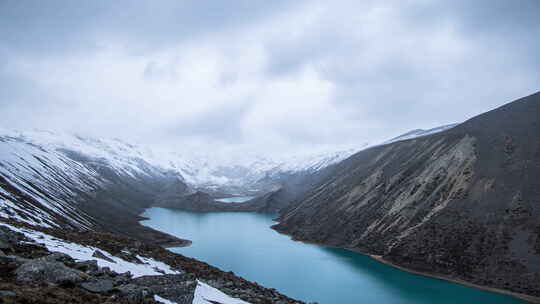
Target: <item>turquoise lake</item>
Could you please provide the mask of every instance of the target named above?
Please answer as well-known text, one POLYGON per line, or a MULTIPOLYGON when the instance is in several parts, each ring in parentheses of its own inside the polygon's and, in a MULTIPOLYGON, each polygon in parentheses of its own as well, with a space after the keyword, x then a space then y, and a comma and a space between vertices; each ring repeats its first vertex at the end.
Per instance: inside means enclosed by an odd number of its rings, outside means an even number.
POLYGON ((324 304, 431 304, 435 303, 450 304, 476 303, 475 304, 525 303, 511 297, 487 292, 444 281, 407 273, 385 265, 365 256, 344 250, 292 241, 288 236, 280 234, 269 228, 274 223, 271 215, 248 213, 196 213, 159 208, 150 208, 142 214, 150 220, 143 221, 142 224, 173 235, 194 241, 192 245, 188 247, 169 249, 175 252, 204 261, 226 271, 232 271, 236 274, 270 288, 274 288, 293 298, 307 302, 314 301, 324 304))

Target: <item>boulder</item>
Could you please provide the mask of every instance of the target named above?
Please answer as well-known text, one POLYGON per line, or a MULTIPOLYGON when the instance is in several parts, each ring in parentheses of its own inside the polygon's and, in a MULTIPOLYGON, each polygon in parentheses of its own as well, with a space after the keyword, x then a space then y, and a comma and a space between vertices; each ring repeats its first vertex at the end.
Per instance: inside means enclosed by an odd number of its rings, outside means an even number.
POLYGON ((117 285, 121 285, 128 284, 131 280, 133 276, 130 271, 123 273, 117 275, 114 279, 114 284, 117 285))
POLYGON ((84 281, 87 275, 80 271, 66 267, 63 263, 57 262, 45 261, 40 259, 36 259, 25 263, 15 270, 16 279, 19 281, 45 281, 65 285, 70 285, 84 281))
POLYGON ((138 286, 145 287, 153 293, 179 304, 191 304, 193 300, 195 289, 197 285, 196 281, 192 276, 185 274, 168 274, 166 275, 144 276, 133 279, 131 283, 138 286))
POLYGON ((142 302, 146 299, 148 299, 153 298, 154 294, 150 292, 148 288, 140 286, 138 286, 134 284, 126 284, 128 285, 123 285, 116 288, 120 295, 121 296, 135 302, 142 302))
POLYGON ((10 256, 3 255, 5 256, 0 255, 0 264, 12 264, 21 265, 32 260, 29 259, 23 258, 17 256, 13 256, 9 255, 10 256))
POLYGON ((98 266, 98 270, 92 273, 92 275, 99 277, 104 277, 115 278, 119 274, 113 271, 108 267, 103 267, 99 268, 98 266))
POLYGON ((73 267, 81 271, 87 272, 91 274, 96 273, 99 269, 98 265, 96 260, 90 260, 86 261, 76 262, 73 267))
POLYGON ((64 253, 58 252, 54 252, 49 255, 39 258, 38 260, 50 262, 61 262, 65 264, 73 264, 74 266, 75 262, 73 258, 72 258, 68 255, 64 253))
POLYGON ((114 286, 113 285, 113 281, 108 279, 104 279, 100 280, 96 280, 88 282, 85 282, 79 285, 82 287, 82 288, 91 292, 98 293, 106 293, 112 290, 113 290, 114 286))

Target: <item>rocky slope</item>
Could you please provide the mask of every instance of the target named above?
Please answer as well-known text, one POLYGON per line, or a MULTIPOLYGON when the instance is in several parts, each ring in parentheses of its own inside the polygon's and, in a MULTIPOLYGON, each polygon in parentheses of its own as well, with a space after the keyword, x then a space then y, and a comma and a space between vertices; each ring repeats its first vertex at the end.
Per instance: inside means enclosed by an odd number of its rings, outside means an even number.
MULTIPOLYGON (((270 213, 277 213, 296 201, 303 198, 307 192, 333 174, 336 167, 357 151, 361 151, 363 149, 353 149, 332 154, 328 154, 324 157, 318 158, 316 156, 309 166, 301 165, 283 165, 278 167, 274 170, 268 172, 265 177, 257 181, 257 184, 262 184, 273 185, 275 189, 244 204, 243 209, 251 211, 270 213)), ((388 143, 435 134, 453 128, 457 124, 453 124, 426 130, 420 129, 408 132, 400 136, 394 138, 385 142, 388 143)))
POLYGON ((2 220, 0 224, 0 303, 161 303, 196 304, 209 303, 232 304, 267 303, 298 304, 303 303, 286 297, 271 289, 267 289, 238 277, 229 272, 224 272, 206 264, 171 252, 159 246, 120 236, 107 233, 89 232, 67 232, 2 220))
POLYGON ((384 260, 409 269, 505 290, 540 297, 540 161, 540 92, 474 118, 445 132, 367 149, 328 169, 328 177, 283 211, 275 228, 300 240, 316 242, 381 256, 384 260))

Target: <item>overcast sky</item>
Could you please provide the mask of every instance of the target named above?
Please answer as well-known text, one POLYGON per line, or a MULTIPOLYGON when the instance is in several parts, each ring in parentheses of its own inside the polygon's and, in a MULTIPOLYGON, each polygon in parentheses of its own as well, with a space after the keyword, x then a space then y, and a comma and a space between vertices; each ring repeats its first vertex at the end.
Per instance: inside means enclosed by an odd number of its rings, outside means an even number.
POLYGON ((428 128, 464 120, 540 89, 540 0, 499 0, 277 1, 108 1, 49 1, 0 0, 0 126, 9 128, 61 130, 192 149, 218 149, 275 153, 295 153, 300 151, 347 147, 379 142, 415 128, 428 128))

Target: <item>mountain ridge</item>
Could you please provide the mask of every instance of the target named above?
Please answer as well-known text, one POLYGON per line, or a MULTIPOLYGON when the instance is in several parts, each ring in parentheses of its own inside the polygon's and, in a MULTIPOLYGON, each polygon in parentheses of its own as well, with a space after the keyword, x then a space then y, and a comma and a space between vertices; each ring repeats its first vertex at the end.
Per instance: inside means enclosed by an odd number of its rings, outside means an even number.
POLYGON ((483 286, 493 287, 536 297, 540 296, 540 228, 535 220, 540 216, 540 130, 540 93, 535 93, 473 118, 451 129, 435 134, 374 147, 360 152, 331 168, 332 172, 305 195, 283 210, 274 228, 297 239, 379 255, 388 262, 416 271, 433 273, 483 286))

